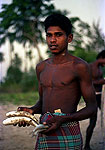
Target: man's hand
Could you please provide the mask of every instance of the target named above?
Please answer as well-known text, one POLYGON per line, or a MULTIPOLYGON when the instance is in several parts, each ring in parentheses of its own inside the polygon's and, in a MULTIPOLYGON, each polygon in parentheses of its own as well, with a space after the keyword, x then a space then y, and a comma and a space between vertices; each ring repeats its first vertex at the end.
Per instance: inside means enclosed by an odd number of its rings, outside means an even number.
POLYGON ((33 114, 33 110, 31 108, 25 107, 19 107, 18 106, 17 111, 25 111, 30 113, 33 114))
POLYGON ((57 129, 58 127, 59 129, 59 127, 62 123, 62 116, 54 116, 54 117, 45 122, 43 122, 44 125, 48 125, 49 127, 47 130, 43 132, 45 134, 49 132, 51 132, 57 129))
MULTIPOLYGON (((33 110, 27 107, 19 107, 18 106, 17 111, 25 111, 30 113, 33 114, 33 110)), ((23 121, 19 123, 18 126, 20 127, 24 126, 22 127, 29 126, 29 124, 28 124, 24 121, 23 121)), ((16 126, 17 124, 14 125, 16 126)))

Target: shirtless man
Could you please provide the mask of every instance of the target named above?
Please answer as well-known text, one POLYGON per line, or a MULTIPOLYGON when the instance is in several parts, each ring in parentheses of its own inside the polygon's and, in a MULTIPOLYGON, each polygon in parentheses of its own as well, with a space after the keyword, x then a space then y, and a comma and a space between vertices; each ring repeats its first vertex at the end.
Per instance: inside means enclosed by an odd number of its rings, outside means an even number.
MULTIPOLYGON (((19 107, 18 110, 24 110, 29 112, 33 114, 41 114, 40 122, 49 126, 49 128, 44 133, 40 133, 38 136, 35 148, 36 150, 47 149, 51 150, 56 149, 71 149, 82 150, 82 139, 81 135, 78 121, 86 119, 95 114, 97 109, 96 105, 95 92, 92 83, 89 67, 87 63, 81 59, 71 55, 68 51, 68 43, 72 42, 73 37, 71 32, 72 28, 71 22, 68 18, 63 15, 57 14, 52 14, 45 19, 44 26, 45 24, 46 39, 48 46, 52 54, 52 57, 39 63, 36 68, 36 71, 39 84, 39 99, 37 103, 33 107, 29 108, 23 107, 19 107), (80 100, 82 95, 87 106, 77 112, 77 106, 80 100)), ((21 122, 19 126, 25 126, 25 122, 21 122)))
MULTIPOLYGON (((96 61, 90 64, 89 64, 91 69, 92 75, 93 84, 95 89, 96 96, 97 106, 100 110, 101 108, 101 97, 102 89, 102 85, 105 84, 105 79, 103 77, 102 67, 104 67, 105 65, 105 50, 102 51, 98 54, 96 59, 97 59, 96 61)), ((91 150, 90 146, 90 142, 93 132, 94 129, 96 125, 97 117, 97 112, 95 115, 90 118, 90 122, 86 132, 86 139, 85 146, 85 150, 91 150)))

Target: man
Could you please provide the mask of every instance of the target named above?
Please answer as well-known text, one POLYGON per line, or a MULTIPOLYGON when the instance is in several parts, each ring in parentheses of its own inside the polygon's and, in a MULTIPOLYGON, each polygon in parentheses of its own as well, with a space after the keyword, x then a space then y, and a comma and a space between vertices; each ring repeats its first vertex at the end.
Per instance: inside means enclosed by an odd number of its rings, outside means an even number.
MULTIPOLYGON (((97 106, 100 110, 101 108, 101 99, 102 89, 102 85, 105 84, 105 79, 103 77, 102 67, 104 67, 105 65, 105 50, 101 51, 97 56, 96 61, 90 64, 89 63, 92 74, 92 78, 95 90, 96 96, 97 106)), ((90 146, 90 142, 93 132, 94 129, 96 125, 97 117, 97 112, 95 115, 90 118, 90 122, 86 132, 86 139, 85 146, 85 150, 91 150, 90 146)))
MULTIPOLYGON (((73 37, 71 32, 72 28, 71 22, 68 18, 63 15, 57 14, 52 14, 45 19, 44 26, 45 24, 46 39, 48 46, 52 54, 52 57, 39 63, 36 68, 36 71, 39 84, 39 99, 36 105, 30 108, 22 107, 18 108, 18 110, 24 110, 34 114, 40 113, 41 115, 40 122, 49 126, 47 130, 39 134, 37 140, 36 144, 35 149, 47 149, 51 150, 56 149, 71 149, 82 150, 82 139, 81 135, 78 121, 89 118, 91 116, 96 112, 96 105, 95 94, 94 89, 92 85, 91 76, 88 64, 81 59, 71 55, 68 51, 68 43, 72 42, 73 37), (81 96, 83 96, 86 103, 86 107, 78 111, 77 110, 77 106, 80 100, 81 96)), ((25 126, 25 122, 21 122, 19 126, 25 126)))

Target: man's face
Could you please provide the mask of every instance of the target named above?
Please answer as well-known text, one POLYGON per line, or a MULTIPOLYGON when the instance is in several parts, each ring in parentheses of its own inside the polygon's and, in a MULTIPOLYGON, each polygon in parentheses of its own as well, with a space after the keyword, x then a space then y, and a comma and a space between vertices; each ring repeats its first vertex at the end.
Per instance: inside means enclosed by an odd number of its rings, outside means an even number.
MULTIPOLYGON (((101 68, 102 67, 105 67, 105 63, 103 62, 104 63, 100 63, 101 68)), ((105 60, 105 58, 101 57, 98 59, 103 60, 105 60)))
POLYGON ((68 42, 69 44, 72 40, 72 35, 71 33, 71 37, 66 35, 65 31, 64 31, 58 26, 50 26, 47 30, 46 36, 46 40, 49 48, 51 52, 51 53, 56 54, 62 53, 67 50, 68 42))

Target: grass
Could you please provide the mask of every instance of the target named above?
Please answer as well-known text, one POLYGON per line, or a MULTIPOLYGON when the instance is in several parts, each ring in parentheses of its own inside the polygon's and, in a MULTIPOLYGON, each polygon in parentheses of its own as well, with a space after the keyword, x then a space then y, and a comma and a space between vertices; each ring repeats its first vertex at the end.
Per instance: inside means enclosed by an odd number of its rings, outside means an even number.
MULTIPOLYGON (((39 97, 38 94, 38 92, 28 92, 26 93, 0 93, 0 104, 7 105, 9 103, 11 103, 15 105, 31 105, 31 106, 35 105, 39 97)), ((82 102, 84 101, 82 97, 81 98, 80 103, 84 103, 82 102)))
POLYGON ((15 105, 23 105, 21 104, 28 105, 34 105, 38 99, 38 92, 28 92, 26 93, 3 93, 1 94, 0 92, 0 103, 5 105, 9 103, 11 103, 15 105))

